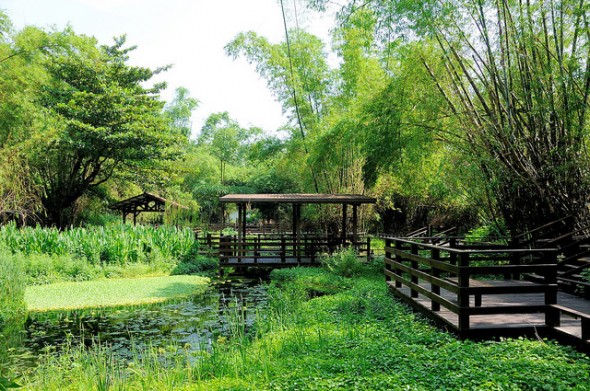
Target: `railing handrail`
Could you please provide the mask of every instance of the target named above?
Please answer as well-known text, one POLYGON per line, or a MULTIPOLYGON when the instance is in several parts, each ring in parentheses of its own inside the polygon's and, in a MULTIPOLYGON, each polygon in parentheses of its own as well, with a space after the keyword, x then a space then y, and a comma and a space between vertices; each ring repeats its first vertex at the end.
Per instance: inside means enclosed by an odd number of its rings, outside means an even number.
POLYGON ((411 245, 416 245, 425 249, 442 251, 459 254, 482 254, 505 253, 515 254, 522 253, 527 254, 547 252, 555 252, 560 251, 556 248, 522 248, 486 249, 463 249, 420 242, 403 238, 389 237, 391 238, 385 238, 387 247, 387 241, 396 241, 411 245))

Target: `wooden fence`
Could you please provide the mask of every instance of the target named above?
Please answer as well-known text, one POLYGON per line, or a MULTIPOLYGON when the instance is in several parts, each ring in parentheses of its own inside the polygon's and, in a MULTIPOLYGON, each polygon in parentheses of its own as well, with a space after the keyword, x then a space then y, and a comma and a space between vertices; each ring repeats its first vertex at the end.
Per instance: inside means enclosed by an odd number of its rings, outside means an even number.
POLYGON ((322 256, 333 253, 343 247, 353 246, 358 252, 360 256, 364 256, 369 261, 371 257, 370 237, 368 237, 356 242, 350 240, 342 241, 341 238, 326 235, 308 234, 303 234, 295 236, 291 234, 264 234, 248 235, 243 238, 233 235, 229 236, 206 234, 196 237, 200 245, 200 251, 205 254, 219 257, 221 267, 287 267, 301 264, 306 265, 319 264, 322 256))
POLYGON ((492 335, 517 334, 558 325, 560 313, 556 306, 557 294, 556 249, 511 249, 506 246, 462 243, 453 238, 444 246, 430 243, 426 240, 415 239, 387 238, 385 246, 385 274, 391 291, 405 302, 417 308, 433 319, 443 323, 464 338, 477 337, 487 338, 492 335), (542 280, 535 282, 525 281, 520 277, 525 274, 542 275, 542 280), (528 314, 540 314, 541 321, 529 318, 528 314))

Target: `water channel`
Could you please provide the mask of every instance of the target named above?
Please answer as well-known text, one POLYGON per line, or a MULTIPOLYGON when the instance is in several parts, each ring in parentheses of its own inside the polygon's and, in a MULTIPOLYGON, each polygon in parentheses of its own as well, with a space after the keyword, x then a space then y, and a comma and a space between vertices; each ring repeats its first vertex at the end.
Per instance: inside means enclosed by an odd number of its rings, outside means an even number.
POLYGON ((26 322, 23 346, 13 355, 13 365, 22 366, 34 366, 38 355, 48 352, 58 352, 66 346, 92 346, 98 344, 107 348, 118 358, 124 360, 132 358, 147 347, 166 348, 174 347, 178 349, 199 350, 210 348, 212 342, 221 337, 230 338, 232 334, 232 329, 239 325, 247 332, 251 329, 257 316, 267 305, 267 294, 265 285, 261 280, 253 279, 239 278, 213 282, 205 292, 189 297, 158 304, 90 310, 53 312, 32 314, 26 322))

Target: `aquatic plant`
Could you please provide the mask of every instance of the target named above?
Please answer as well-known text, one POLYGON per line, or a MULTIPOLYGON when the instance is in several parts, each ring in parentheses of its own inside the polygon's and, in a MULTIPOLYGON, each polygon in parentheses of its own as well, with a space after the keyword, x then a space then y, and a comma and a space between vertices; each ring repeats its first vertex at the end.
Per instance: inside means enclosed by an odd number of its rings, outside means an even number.
POLYGON ((13 223, 0 227, 0 243, 8 253, 18 254, 19 261, 29 285, 35 285, 63 281, 80 281, 106 277, 130 277, 143 274, 160 274, 170 272, 180 261, 191 257, 198 253, 198 245, 191 230, 165 226, 161 227, 149 227, 122 225, 86 228, 74 228, 62 231, 53 228, 27 227, 19 229, 13 223))

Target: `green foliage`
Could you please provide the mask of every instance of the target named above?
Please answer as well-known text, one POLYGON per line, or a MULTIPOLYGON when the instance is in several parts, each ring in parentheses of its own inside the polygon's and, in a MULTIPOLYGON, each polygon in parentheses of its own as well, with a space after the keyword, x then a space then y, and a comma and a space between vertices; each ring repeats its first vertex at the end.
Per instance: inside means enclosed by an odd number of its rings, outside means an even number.
POLYGON ((172 275, 186 275, 197 274, 201 275, 205 274, 210 275, 216 275, 219 270, 219 259, 201 255, 195 250, 185 255, 171 272, 172 275))
POLYGON ((481 342, 461 341, 429 324, 393 298, 388 292, 381 274, 372 274, 368 268, 363 276, 351 279, 337 276, 322 268, 273 271, 268 309, 258 315, 255 327, 250 333, 245 333, 245 318, 232 315, 229 338, 217 338, 196 351, 173 345, 165 348, 136 351, 130 362, 120 363, 107 349, 99 347, 67 349, 57 355, 48 354, 41 358, 39 366, 23 374, 24 386, 32 389, 55 390, 95 389, 98 382, 107 382, 112 389, 239 390, 430 390, 434 389, 525 390, 590 389, 590 362, 586 356, 552 342, 522 339, 481 342), (325 294, 310 294, 312 288, 325 294), (344 284, 341 288, 333 289, 337 284, 344 284))
POLYGON ((159 85, 149 89, 142 86, 160 71, 128 65, 129 53, 135 48, 125 48, 125 37, 117 38, 113 46, 98 47, 94 41, 73 36, 69 45, 62 50, 53 51, 47 62, 47 70, 52 80, 45 86, 41 101, 55 120, 49 125, 48 133, 35 143, 31 162, 42 189, 42 201, 48 216, 48 222, 63 227, 72 222, 68 210, 76 200, 92 188, 110 179, 116 171, 131 172, 146 171, 175 156, 178 152, 172 150, 180 141, 179 135, 170 130, 162 113, 163 105, 157 95, 163 86, 159 85))
POLYGON ((66 280, 80 281, 103 277, 116 277, 167 272, 174 268, 178 262, 197 250, 192 230, 166 226, 157 227, 122 225, 82 228, 73 228, 63 231, 52 228, 29 227, 18 229, 13 223, 0 228, 0 242, 7 250, 20 258, 23 270, 29 284, 40 284, 66 280))
POLYGON ((506 238, 506 228, 501 224, 489 223, 470 230, 465 236, 465 240, 468 242, 495 242, 506 238))
POLYGON ((180 87, 175 90, 175 94, 173 100, 166 105, 164 109, 164 114, 167 118, 169 120, 172 131, 179 133, 188 140, 191 135, 191 118, 192 112, 198 107, 199 101, 190 97, 189 90, 183 87, 180 87))
POLYGON ((337 275, 348 278, 360 275, 364 270, 364 266, 360 260, 356 251, 353 247, 348 247, 332 255, 322 258, 322 265, 331 272, 337 275))
POLYGON ((31 287, 27 289, 25 298, 29 311, 67 310, 106 307, 113 307, 164 302, 173 298, 190 296, 200 292, 206 288, 209 282, 208 278, 197 276, 158 276, 156 277, 129 278, 74 282, 67 282, 31 287))
POLYGON ((25 278, 24 273, 17 257, 9 255, 4 252, 0 252, 0 386, 4 380, 4 386, 8 388, 9 382, 1 376, 6 374, 5 366, 7 359, 7 353, 19 345, 23 326, 26 316, 26 307, 24 299, 25 291, 25 278))
POLYGON ((22 387, 16 383, 5 378, 1 376, 0 377, 0 391, 6 391, 11 388, 14 389, 22 387))

